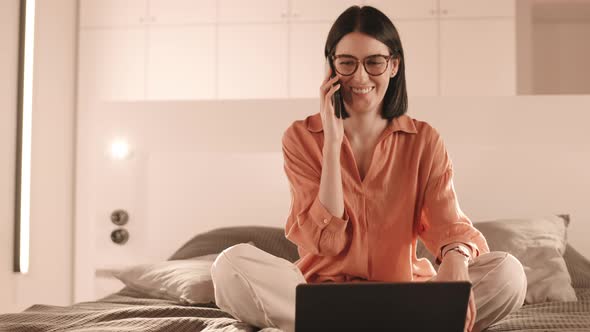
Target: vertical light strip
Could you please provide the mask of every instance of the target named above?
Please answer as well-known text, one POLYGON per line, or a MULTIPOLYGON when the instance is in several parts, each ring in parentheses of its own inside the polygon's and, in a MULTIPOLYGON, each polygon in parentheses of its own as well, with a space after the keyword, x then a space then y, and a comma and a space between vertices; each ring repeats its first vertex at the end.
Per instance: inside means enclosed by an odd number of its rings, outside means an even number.
POLYGON ((21 0, 20 49, 19 68, 18 123, 17 152, 16 203, 15 212, 16 216, 15 235, 15 272, 27 273, 29 269, 30 239, 30 215, 31 181, 31 162, 32 128, 33 84, 34 46, 35 16, 35 0, 21 0))

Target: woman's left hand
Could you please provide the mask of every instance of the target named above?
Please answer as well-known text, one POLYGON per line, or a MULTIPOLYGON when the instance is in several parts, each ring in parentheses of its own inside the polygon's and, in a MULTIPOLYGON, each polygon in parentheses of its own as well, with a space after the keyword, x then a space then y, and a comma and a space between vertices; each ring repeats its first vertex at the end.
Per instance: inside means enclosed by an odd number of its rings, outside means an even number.
MULTIPOLYGON (((442 261, 436 276, 428 281, 437 281, 441 282, 446 281, 467 281, 471 282, 469 278, 467 258, 461 254, 451 251, 446 254, 442 261)), ((473 291, 471 289, 464 331, 471 332, 475 323, 476 313, 476 309, 473 291)))

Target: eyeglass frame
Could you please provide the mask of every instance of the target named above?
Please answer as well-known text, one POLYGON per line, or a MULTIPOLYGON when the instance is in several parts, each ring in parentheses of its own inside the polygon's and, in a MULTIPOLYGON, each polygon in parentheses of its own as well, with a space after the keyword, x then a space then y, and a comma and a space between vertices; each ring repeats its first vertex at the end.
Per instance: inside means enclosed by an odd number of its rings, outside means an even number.
POLYGON ((356 60, 355 68, 351 74, 343 74, 337 71, 335 64, 333 69, 339 74, 343 76, 351 76, 355 74, 359 67, 359 63, 363 62, 363 67, 365 71, 369 75, 374 77, 383 75, 387 70, 389 66, 389 61, 396 57, 392 54, 388 55, 388 56, 380 54, 369 55, 361 60, 351 55, 346 54, 342 54, 338 55, 333 54, 331 57, 332 62, 339 58, 348 58, 356 60), (368 58, 378 56, 387 60, 387 64, 383 72, 377 75, 374 75, 368 72, 365 62, 368 58))

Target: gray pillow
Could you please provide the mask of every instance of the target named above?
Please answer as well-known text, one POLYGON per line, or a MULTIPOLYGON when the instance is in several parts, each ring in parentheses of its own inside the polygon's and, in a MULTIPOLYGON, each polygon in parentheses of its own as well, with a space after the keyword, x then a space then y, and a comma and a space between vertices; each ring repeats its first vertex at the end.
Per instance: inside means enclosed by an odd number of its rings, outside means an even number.
MULTIPOLYGON (((286 239, 283 228, 254 226, 244 226, 242 227, 231 227, 217 229, 197 235, 186 243, 171 256, 170 260, 184 259, 216 253, 236 244, 252 241, 257 247, 276 256, 286 259, 292 262, 296 261, 299 257, 296 246, 286 239)), ((507 245, 505 238, 514 238, 516 229, 504 224, 511 221, 505 220, 496 220, 496 221, 476 223, 473 225, 480 230, 486 238, 492 251, 507 251, 523 262, 516 254, 516 250, 507 245)), ((570 286, 570 279, 572 285, 577 288, 584 287, 590 288, 590 262, 568 245, 564 256, 564 262, 567 266, 567 275, 560 273, 560 278, 571 278, 560 282, 570 286)), ((560 233, 560 229, 563 229, 563 235, 553 236, 553 244, 561 243, 565 244, 566 239, 565 229, 568 223, 560 219, 550 218, 554 224, 554 232, 560 233)), ((426 249, 422 243, 418 240, 417 256, 427 258, 434 264, 434 258, 426 249)), ((538 230, 532 232, 543 239, 546 235, 534 225, 534 219, 525 219, 526 227, 538 230)), ((562 252, 557 248, 553 248, 553 252, 562 252)), ((559 261, 559 257, 554 258, 559 261)), ((562 287, 557 287, 558 291, 562 287)))
MULTIPOLYGON (((487 241, 491 251, 503 251, 512 254, 523 264, 528 283, 527 292, 525 303, 529 304, 550 301, 576 301, 577 297, 572 286, 572 281, 563 256, 565 252, 567 243, 567 227, 568 223, 566 219, 558 216, 548 216, 544 217, 521 219, 507 219, 473 223, 475 227, 483 234, 487 241)), ((433 262, 435 261, 420 242, 417 248, 417 257, 425 257, 433 262)))
POLYGON ((241 243, 252 242, 258 248, 275 256, 283 258, 291 262, 295 262, 299 257, 296 246, 287 239, 286 239, 283 228, 256 226, 240 226, 236 227, 231 227, 215 229, 208 232, 199 234, 195 236, 186 243, 171 256, 168 260, 178 260, 218 253, 231 246, 241 243))
POLYGON ((564 259, 568 269, 570 275, 572 280, 572 286, 575 288, 590 288, 590 261, 568 244, 564 255, 564 259))

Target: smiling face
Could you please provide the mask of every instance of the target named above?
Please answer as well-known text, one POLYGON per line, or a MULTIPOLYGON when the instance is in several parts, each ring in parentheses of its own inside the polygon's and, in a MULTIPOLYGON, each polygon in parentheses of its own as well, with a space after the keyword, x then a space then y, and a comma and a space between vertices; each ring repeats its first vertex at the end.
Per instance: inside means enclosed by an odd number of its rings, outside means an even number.
POLYGON ((352 115, 371 112, 381 112, 382 104, 385 94, 389 85, 390 78, 397 73, 399 63, 399 59, 390 59, 386 69, 384 73, 378 76, 373 76, 369 75, 363 66, 362 60, 371 55, 390 55, 390 51, 386 45, 375 38, 359 32, 352 32, 345 35, 337 44, 335 50, 335 55, 349 55, 361 60, 355 73, 350 76, 343 76, 338 74, 341 84, 341 91, 347 111, 352 115))

